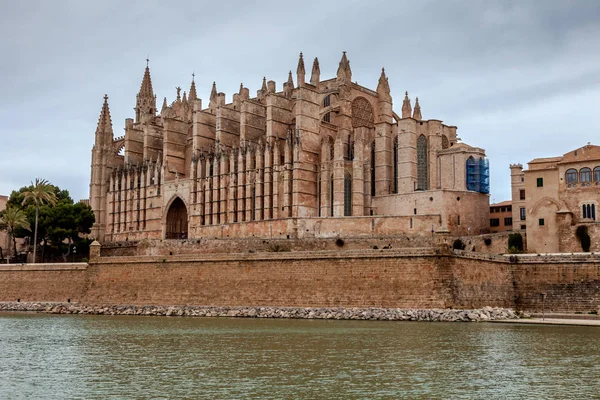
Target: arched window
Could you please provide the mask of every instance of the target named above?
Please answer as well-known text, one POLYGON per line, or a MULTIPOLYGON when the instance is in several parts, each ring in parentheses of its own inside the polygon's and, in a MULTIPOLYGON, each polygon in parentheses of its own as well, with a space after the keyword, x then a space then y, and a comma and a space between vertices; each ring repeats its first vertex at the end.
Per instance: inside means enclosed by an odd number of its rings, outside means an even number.
POLYGON ((591 203, 593 204, 584 204, 582 205, 583 217, 585 219, 589 219, 596 220, 595 209, 595 204, 591 203))
POLYGON ((333 217, 334 215, 334 180, 333 175, 331 175, 330 182, 330 216, 333 217))
POLYGON ((579 181, 583 183, 591 182, 592 180, 591 168, 585 167, 579 170, 579 181))
POLYGON ((600 166, 594 168, 594 181, 596 182, 600 182, 600 166))
POLYGON ((335 147, 335 143, 333 139, 330 137, 329 141, 330 161, 333 161, 335 156, 334 151, 335 147))
POLYGON ((425 136, 421 135, 417 140, 417 190, 428 190, 428 168, 427 145, 427 140, 425 136))
POLYGON ((350 174, 346 173, 344 177, 344 216, 352 216, 352 179, 350 174))
POLYGON ((450 147, 449 144, 448 138, 444 135, 442 135, 442 149, 446 149, 450 147))
POLYGON ((326 107, 330 106, 330 99, 331 101, 330 95, 326 95, 328 96, 325 96, 323 102, 323 106, 326 107))
POLYGON ((371 189, 370 187, 371 192, 371 196, 375 196, 375 187, 376 189, 375 180, 375 176, 376 178, 375 171, 375 142, 374 140, 371 144, 371 176, 371 189))
POLYGON ((577 183, 578 181, 578 174, 577 170, 573 169, 570 169, 566 171, 565 175, 566 183, 569 184, 577 183))
POLYGON ((394 193, 398 193, 398 136, 395 136, 393 143, 393 175, 392 192, 394 193))

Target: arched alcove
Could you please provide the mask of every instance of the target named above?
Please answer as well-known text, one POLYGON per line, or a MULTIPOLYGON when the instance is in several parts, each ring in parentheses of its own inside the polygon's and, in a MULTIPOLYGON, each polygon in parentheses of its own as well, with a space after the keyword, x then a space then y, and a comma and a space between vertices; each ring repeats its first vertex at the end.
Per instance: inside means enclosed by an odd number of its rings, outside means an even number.
POLYGON ((183 201, 177 196, 170 206, 167 214, 166 225, 166 230, 165 239, 187 239, 188 235, 188 224, 187 209, 183 201))

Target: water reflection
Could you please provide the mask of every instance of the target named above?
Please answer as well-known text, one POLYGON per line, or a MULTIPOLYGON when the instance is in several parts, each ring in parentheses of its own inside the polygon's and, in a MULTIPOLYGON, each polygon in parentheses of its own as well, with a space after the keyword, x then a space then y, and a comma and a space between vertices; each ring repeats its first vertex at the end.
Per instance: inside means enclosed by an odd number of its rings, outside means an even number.
POLYGON ((482 324, 355 321, 272 320, 210 318, 119 317, 1 314, 0 322, 0 398, 168 398, 245 399, 268 398, 312 399, 463 398, 513 399, 532 398, 590 398, 597 395, 595 387, 600 370, 599 330, 592 327, 543 326, 482 324))

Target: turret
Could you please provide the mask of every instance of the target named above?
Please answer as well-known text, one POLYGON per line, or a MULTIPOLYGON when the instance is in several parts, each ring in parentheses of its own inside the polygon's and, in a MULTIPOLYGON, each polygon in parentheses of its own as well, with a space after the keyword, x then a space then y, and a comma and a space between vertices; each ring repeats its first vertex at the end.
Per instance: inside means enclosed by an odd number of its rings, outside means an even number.
POLYGON ((302 52, 300 52, 297 70, 297 83, 299 88, 304 82, 305 84, 305 68, 304 63, 303 56, 302 52))
POLYGON ((337 80, 341 81, 342 82, 351 82, 352 78, 352 74, 349 61, 347 58, 345 50, 338 66, 337 75, 337 80))
POLYGON ((154 117, 156 114, 156 98, 153 91, 149 68, 147 59, 147 64, 141 85, 139 93, 137 94, 135 111, 136 113, 136 123, 144 122, 145 117, 154 117))
POLYGON ((319 62, 317 57, 315 57, 312 68, 310 82, 311 84, 316 86, 320 81, 320 71, 319 62))
POLYGON ((422 120, 422 118, 421 109, 419 104, 418 97, 416 99, 413 115, 413 119, 418 120, 422 120))
POLYGON ((402 118, 411 118, 412 109, 409 97, 408 96, 408 92, 406 92, 402 107, 402 118))

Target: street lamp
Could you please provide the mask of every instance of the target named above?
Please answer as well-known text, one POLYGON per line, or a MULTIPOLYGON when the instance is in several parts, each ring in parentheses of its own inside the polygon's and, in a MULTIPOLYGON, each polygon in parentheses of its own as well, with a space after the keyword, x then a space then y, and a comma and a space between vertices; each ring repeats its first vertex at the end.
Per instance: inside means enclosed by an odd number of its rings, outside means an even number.
POLYGON ((76 246, 73 246, 72 259, 73 263, 74 261, 74 260, 76 253, 76 246))

